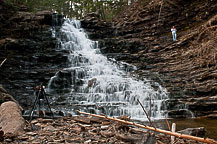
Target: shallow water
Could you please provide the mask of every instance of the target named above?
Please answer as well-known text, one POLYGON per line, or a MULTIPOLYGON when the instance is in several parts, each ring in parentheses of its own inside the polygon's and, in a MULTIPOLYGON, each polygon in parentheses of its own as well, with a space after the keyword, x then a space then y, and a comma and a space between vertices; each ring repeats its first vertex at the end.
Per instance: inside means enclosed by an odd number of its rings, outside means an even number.
MULTIPOLYGON (((188 128, 192 128, 205 127, 206 131, 206 137, 217 140, 217 119, 201 118, 191 118, 187 119, 167 119, 171 127, 172 123, 176 123, 176 131, 182 130, 188 128)), ((166 123, 166 120, 158 120, 160 121, 155 121, 153 122, 155 127, 160 128, 166 130, 168 130, 168 127, 166 123)))
POLYGON ((202 118, 199 118, 195 119, 174 119, 168 120, 172 123, 176 123, 177 129, 177 131, 180 130, 188 128, 205 127, 207 131, 206 130, 206 135, 209 139, 210 138, 217 140, 217 119, 202 118))

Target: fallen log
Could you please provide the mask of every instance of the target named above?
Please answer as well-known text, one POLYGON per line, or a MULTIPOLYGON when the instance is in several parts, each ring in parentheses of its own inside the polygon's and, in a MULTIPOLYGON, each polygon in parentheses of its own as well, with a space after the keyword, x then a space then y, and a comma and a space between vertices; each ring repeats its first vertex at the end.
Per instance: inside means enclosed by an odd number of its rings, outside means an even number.
POLYGON ((92 116, 101 118, 111 120, 117 121, 125 124, 132 125, 142 128, 157 132, 173 136, 180 138, 188 139, 197 141, 206 143, 211 144, 217 144, 217 141, 213 140, 214 139, 204 138, 199 137, 183 134, 169 131, 156 128, 144 125, 139 124, 132 122, 127 121, 118 119, 117 118, 113 118, 105 116, 99 115, 88 113, 77 111, 81 114, 90 115, 92 116))

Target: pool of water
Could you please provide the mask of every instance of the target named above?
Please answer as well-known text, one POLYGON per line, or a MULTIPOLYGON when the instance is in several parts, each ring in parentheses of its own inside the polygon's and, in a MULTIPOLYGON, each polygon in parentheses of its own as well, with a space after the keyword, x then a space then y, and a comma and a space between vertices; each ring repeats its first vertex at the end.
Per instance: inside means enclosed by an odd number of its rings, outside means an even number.
MULTIPOLYGON (((182 130, 187 128, 191 128, 204 127, 206 130, 206 137, 217 140, 217 119, 201 118, 190 118, 186 119, 168 119, 170 126, 171 128, 172 123, 176 123, 176 131, 182 130)), ((161 129, 168 130, 168 126, 167 125, 166 120, 158 120, 153 122, 155 126, 156 127, 161 129)), ((144 123, 147 124, 147 122, 144 123)))

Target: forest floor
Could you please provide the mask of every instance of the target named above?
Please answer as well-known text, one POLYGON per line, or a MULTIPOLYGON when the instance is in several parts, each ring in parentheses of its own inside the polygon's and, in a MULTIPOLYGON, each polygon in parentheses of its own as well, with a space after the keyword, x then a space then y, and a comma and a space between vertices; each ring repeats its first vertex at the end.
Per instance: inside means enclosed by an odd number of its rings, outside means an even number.
MULTIPOLYGON (((26 122, 25 130, 23 134, 17 137, 6 137, 2 142, 3 144, 10 143, 19 143, 26 144, 31 143, 40 144, 44 143, 55 144, 63 143, 68 144, 75 144, 79 143, 86 144, 101 144, 105 143, 110 144, 160 144, 170 143, 171 137, 168 135, 161 134, 149 131, 133 126, 131 126, 117 122, 109 120, 94 117, 78 116, 74 116, 72 117, 64 117, 56 119, 38 118, 30 122, 26 122)), ((178 138, 173 142, 183 144, 202 144, 202 142, 198 142, 193 140, 189 140, 180 138, 178 138)), ((125 120, 130 120, 126 116, 122 116, 118 118, 125 120)))

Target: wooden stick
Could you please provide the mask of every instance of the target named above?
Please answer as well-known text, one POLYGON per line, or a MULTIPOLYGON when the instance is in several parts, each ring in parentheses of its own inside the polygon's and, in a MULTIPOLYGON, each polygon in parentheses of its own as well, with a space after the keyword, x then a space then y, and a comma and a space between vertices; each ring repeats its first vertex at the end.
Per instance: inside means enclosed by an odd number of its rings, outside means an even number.
POLYGON ((145 109, 139 100, 138 98, 137 100, 145 113, 147 118, 149 121, 151 126, 154 127, 145 109))
POLYGON ((206 138, 202 138, 189 135, 179 133, 175 132, 174 132, 163 130, 156 128, 152 127, 139 124, 136 124, 136 123, 123 120, 115 118, 108 117, 100 115, 99 115, 88 113, 77 111, 81 114, 89 115, 92 116, 101 118, 105 119, 112 120, 126 124, 131 125, 132 125, 142 128, 157 132, 173 136, 180 138, 183 138, 197 141, 206 143, 211 144, 217 144, 217 141, 216 141, 212 139, 206 138))
POLYGON ((165 113, 164 112, 166 122, 168 127, 169 131, 171 130, 170 126, 165 113))
POLYGON ((151 94, 149 98, 150 98, 150 106, 149 115, 150 121, 151 119, 151 94))
MULTIPOLYGON (((176 130, 176 124, 174 123, 172 123, 172 132, 175 132, 176 130)), ((175 136, 171 136, 171 144, 174 144, 175 140, 175 136)))
POLYGON ((1 63, 0 66, 1 67, 7 59, 6 57, 1 63))

